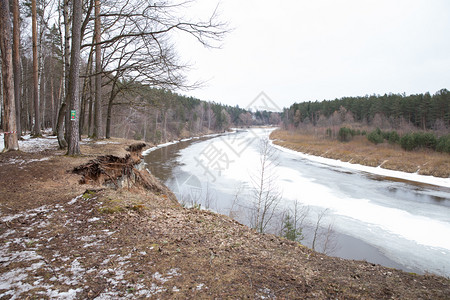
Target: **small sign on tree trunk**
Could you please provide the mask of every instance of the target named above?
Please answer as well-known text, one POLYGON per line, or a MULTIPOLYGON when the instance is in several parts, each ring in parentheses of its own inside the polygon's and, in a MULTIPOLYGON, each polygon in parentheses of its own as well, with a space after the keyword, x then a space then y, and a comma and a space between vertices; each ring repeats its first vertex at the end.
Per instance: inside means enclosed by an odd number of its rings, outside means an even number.
POLYGON ((76 110, 71 110, 71 118, 70 116, 71 121, 75 121, 76 119, 76 110))

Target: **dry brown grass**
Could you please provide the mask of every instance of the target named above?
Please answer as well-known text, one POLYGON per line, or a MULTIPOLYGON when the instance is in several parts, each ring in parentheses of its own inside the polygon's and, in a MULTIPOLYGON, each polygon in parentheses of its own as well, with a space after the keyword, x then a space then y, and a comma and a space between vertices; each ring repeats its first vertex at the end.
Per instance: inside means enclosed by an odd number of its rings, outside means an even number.
POLYGON ((123 144, 107 144, 89 143, 82 146, 83 157, 64 156, 64 151, 50 150, 39 153, 9 152, 0 155, 0 178, 4 180, 0 186, 0 234, 2 238, 2 266, 0 276, 8 279, 0 290, 7 298, 10 292, 19 299, 49 298, 50 292, 61 296, 69 290, 78 299, 91 299, 105 297, 116 299, 128 298, 193 299, 238 299, 249 298, 312 299, 447 299, 450 282, 447 278, 430 275, 422 276, 388 268, 362 261, 351 261, 326 256, 308 249, 300 244, 268 234, 261 234, 225 216, 197 209, 186 209, 173 202, 169 190, 158 189, 146 190, 135 186, 116 189, 106 186, 78 184, 80 176, 69 172, 75 167, 86 163, 96 155, 119 155, 126 153, 124 149, 135 141, 122 140, 123 144), (29 161, 20 166, 10 163, 11 159, 29 161))
POLYGON ((269 138, 273 139, 275 144, 297 151, 309 154, 343 161, 358 164, 375 167, 380 166, 387 169, 408 172, 412 173, 417 172, 422 175, 429 175, 446 178, 450 177, 450 155, 443 153, 422 150, 413 152, 405 151, 397 145, 391 145, 386 143, 375 145, 362 136, 355 137, 351 142, 344 143, 334 140, 298 132, 294 132, 283 130, 275 130, 269 138))

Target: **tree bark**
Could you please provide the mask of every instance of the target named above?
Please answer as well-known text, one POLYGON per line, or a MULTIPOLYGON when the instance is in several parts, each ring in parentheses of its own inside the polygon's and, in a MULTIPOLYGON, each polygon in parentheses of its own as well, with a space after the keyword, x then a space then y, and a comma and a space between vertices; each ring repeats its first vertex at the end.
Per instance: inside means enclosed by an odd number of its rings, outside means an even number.
POLYGON ((37 17, 36 0, 32 0, 32 41, 33 63, 33 96, 35 115, 33 134, 36 136, 40 136, 40 124, 39 103, 39 93, 38 70, 38 64, 37 41, 37 17))
MULTIPOLYGON (((69 0, 63 0, 63 9, 64 31, 64 69, 65 71, 64 76, 65 80, 64 81, 65 93, 64 98, 67 102, 69 98, 67 94, 69 89, 69 83, 70 61, 70 31, 69 8, 69 0)), ((70 122, 70 111, 66 109, 65 122, 66 137, 68 140, 68 134, 70 122)), ((66 102, 66 106, 70 107, 70 103, 66 102)))
POLYGON ((51 110, 51 114, 50 112, 51 120, 50 118, 52 130, 54 131, 56 124, 54 116, 55 114, 55 105, 54 88, 54 82, 52 78, 50 80, 50 92, 51 110))
MULTIPOLYGON (((90 88, 90 84, 91 80, 90 76, 92 73, 92 71, 93 49, 91 49, 89 56, 85 73, 85 78, 83 83, 83 87, 81 99, 81 112, 79 121, 80 123, 80 138, 81 140, 81 136, 85 130, 86 113, 87 109, 88 99, 90 97, 90 93, 88 97, 88 89, 90 88)), ((88 134, 89 136, 89 131, 88 134)))
POLYGON ((110 136, 111 130, 111 126, 112 112, 113 102, 117 94, 116 90, 116 86, 118 78, 118 76, 116 75, 113 80, 112 85, 110 96, 108 103, 107 111, 106 130, 105 136, 107 140, 108 139, 112 136, 110 136))
POLYGON ((95 79, 95 91, 94 114, 94 127, 93 138, 97 139, 101 137, 101 97, 102 93, 101 89, 102 85, 101 78, 102 67, 101 56, 101 44, 100 46, 101 38, 101 32, 100 9, 100 0, 95 0, 95 27, 94 31, 95 39, 95 70, 96 74, 95 79))
POLYGON ((20 56, 20 22, 19 7, 18 0, 12 0, 13 18, 13 59, 14 81, 14 94, 15 98, 16 118, 16 123, 18 135, 20 136, 22 131, 21 128, 21 112, 20 108, 21 96, 21 79, 20 56))
POLYGON ((73 11, 72 34, 72 45, 69 78, 69 89, 67 97, 67 102, 70 103, 70 112, 75 111, 76 118, 70 121, 69 130, 68 150, 67 155, 79 155, 81 154, 79 142, 79 124, 78 119, 80 111, 79 86, 80 60, 81 27, 82 17, 82 0, 73 0, 73 11))
POLYGON ((2 67, 3 91, 4 119, 4 128, 5 132, 4 143, 4 151, 15 150, 19 150, 16 123, 16 114, 14 93, 13 70, 13 65, 11 41, 11 31, 10 16, 9 1, 5 0, 0 0, 0 43, 2 67))
POLYGON ((56 133, 60 149, 66 149, 68 145, 66 139, 65 141, 64 132, 64 124, 66 108, 66 104, 67 103, 63 102, 59 110, 56 128, 56 133))

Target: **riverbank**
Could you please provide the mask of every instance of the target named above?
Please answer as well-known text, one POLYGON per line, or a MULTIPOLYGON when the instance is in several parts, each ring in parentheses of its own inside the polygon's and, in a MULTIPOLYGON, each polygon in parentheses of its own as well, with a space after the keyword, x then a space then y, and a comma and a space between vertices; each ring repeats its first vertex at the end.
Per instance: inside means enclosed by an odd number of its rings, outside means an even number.
POLYGON ((83 156, 75 158, 65 156, 50 139, 45 141, 50 147, 41 147, 29 152, 11 152, 0 154, 0 236, 2 242, 0 246, 0 298, 12 299, 40 297, 65 299, 160 298, 164 299, 221 298, 248 298, 357 299, 379 299, 402 298, 447 299, 450 280, 434 275, 417 275, 364 262, 328 257, 293 242, 271 235, 261 235, 225 216, 202 210, 184 208, 174 201, 173 194, 148 174, 148 185, 136 185, 136 178, 120 186, 112 184, 105 186, 86 179, 87 184, 80 184, 81 176, 73 173, 73 169, 106 154, 122 157, 130 153, 124 149, 137 141, 118 139, 96 142, 87 140, 81 145, 83 156))
POLYGON ((411 152, 402 150, 398 145, 392 145, 385 143, 375 145, 369 142, 366 137, 360 136, 355 137, 352 141, 344 143, 334 140, 318 137, 312 135, 278 129, 271 133, 270 138, 273 142, 276 145, 309 155, 347 162, 348 164, 359 165, 426 176, 430 176, 448 179, 450 176, 450 155, 436 152, 423 150, 411 152))

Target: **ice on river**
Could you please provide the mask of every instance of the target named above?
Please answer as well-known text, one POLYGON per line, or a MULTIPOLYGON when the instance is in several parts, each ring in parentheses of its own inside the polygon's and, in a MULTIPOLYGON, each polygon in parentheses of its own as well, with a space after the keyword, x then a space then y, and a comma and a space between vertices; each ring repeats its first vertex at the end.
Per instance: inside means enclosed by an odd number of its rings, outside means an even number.
MULTIPOLYGON (((303 205, 311 207, 314 214, 324 209, 329 209, 329 219, 333 220, 335 230, 363 241, 375 247, 387 257, 402 265, 420 272, 428 271, 450 276, 450 202, 450 179, 446 179, 355 165, 306 155, 278 147, 277 184, 284 196, 280 207, 290 207, 296 199, 303 205), (410 182, 397 182, 386 180, 373 180, 368 173, 383 176, 395 177, 442 187, 417 186, 410 182)), ((259 129, 224 137, 218 137, 193 144, 180 151, 179 162, 182 171, 197 176, 200 182, 209 182, 209 187, 223 194, 233 195, 240 184, 251 187, 259 164, 259 156, 256 137, 268 136, 270 130, 259 129), (207 158, 212 156, 212 150, 222 157, 221 168, 215 169, 212 164, 206 169, 207 158)))

